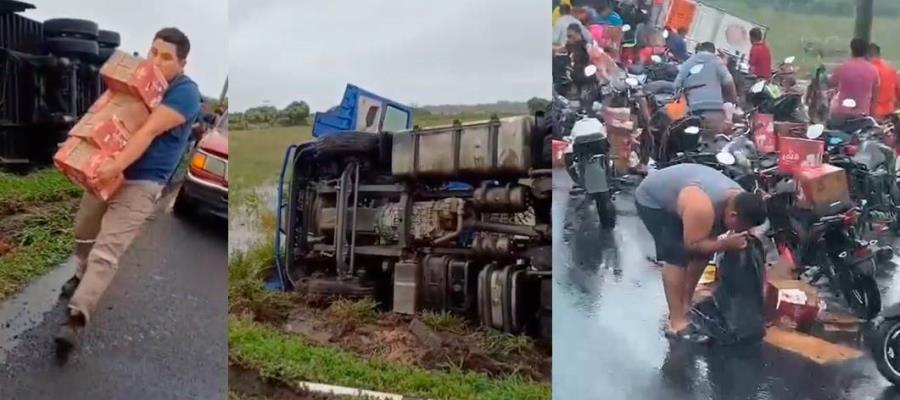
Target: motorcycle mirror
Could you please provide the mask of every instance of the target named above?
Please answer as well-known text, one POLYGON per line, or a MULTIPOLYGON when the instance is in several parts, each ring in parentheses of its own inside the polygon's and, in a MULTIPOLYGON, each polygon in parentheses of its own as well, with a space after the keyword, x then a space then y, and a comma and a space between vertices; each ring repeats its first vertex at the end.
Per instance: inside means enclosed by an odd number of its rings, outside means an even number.
POLYGON ((795 60, 795 57, 793 56, 789 56, 791 57, 787 57, 784 61, 784 64, 793 64, 795 60))
POLYGON ((634 87, 638 85, 638 83, 639 83, 637 79, 633 77, 627 77, 625 81, 630 87, 634 87))
POLYGON ((598 102, 600 101, 595 101, 592 105, 592 109, 594 112, 598 112, 602 111, 602 103, 598 102))
POLYGON ((597 73, 598 69, 595 65, 589 65, 584 69, 584 73, 586 77, 590 77, 595 75, 597 73))
POLYGON ((857 104, 855 100, 851 98, 850 98, 843 100, 842 105, 843 107, 851 109, 856 108, 857 104))
POLYGON ((631 26, 627 24, 625 25, 623 25, 621 29, 622 29, 622 32, 627 32, 631 30, 631 26))
POLYGON ((762 80, 760 80, 751 87, 751 93, 757 94, 762 92, 765 86, 766 82, 762 80))
POLYGON ((695 135, 700 133, 700 128, 696 126, 691 126, 684 129, 684 133, 690 135, 695 135))
POLYGON ((689 71, 691 75, 695 75, 698 74, 703 71, 704 67, 702 64, 698 64, 698 65, 693 66, 689 71))
POLYGON ((736 159, 735 156, 730 153, 726 152, 721 152, 716 154, 716 158, 719 163, 728 166, 734 165, 736 163, 736 159))
POLYGON ((820 137, 824 132, 825 126, 821 124, 816 124, 810 126, 807 130, 806 137, 810 139, 816 139, 820 137))
POLYGON ((658 55, 652 55, 651 57, 651 61, 655 63, 660 63, 662 62, 662 58, 658 55))
POLYGON ((664 31, 662 35, 664 39, 668 39, 670 35, 669 31, 667 30, 665 31, 664 31))

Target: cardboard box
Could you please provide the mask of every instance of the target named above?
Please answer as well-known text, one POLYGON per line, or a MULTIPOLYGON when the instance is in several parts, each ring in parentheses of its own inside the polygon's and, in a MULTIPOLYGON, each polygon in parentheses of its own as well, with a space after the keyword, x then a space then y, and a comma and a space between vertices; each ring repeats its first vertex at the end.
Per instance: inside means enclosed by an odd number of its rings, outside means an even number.
POLYGON ((103 151, 111 153, 121 151, 125 146, 129 138, 130 134, 121 121, 115 116, 104 118, 95 115, 83 117, 70 132, 70 136, 82 138, 103 151))
POLYGON ((54 164, 66 177, 89 192, 106 201, 117 191, 124 181, 124 177, 122 175, 106 183, 102 186, 95 186, 89 181, 89 177, 93 176, 100 165, 111 157, 112 153, 104 151, 79 137, 70 137, 60 148, 54 157, 54 164))
POLYGON ((774 122, 774 118, 772 114, 756 113, 753 117, 753 139, 758 152, 763 153, 773 153, 777 151, 777 137, 775 133, 774 122))
POLYGON ((141 99, 148 107, 153 108, 159 105, 168 86, 167 82, 161 71, 143 58, 133 56, 117 50, 102 67, 100 73, 107 86, 114 92, 129 93, 141 99))
POLYGON ((767 321, 773 322, 780 327, 797 330, 803 332, 809 332, 816 321, 820 308, 820 301, 816 289, 807 283, 799 280, 768 280, 765 292, 765 308, 767 321))
POLYGON ((82 117, 82 121, 88 118, 108 118, 112 116, 116 117, 125 127, 130 134, 138 130, 146 121, 150 115, 150 111, 141 99, 127 93, 120 93, 111 91, 107 91, 89 108, 87 113, 82 117))
POLYGON ((803 169, 796 174, 799 187, 797 194, 797 207, 813 210, 817 215, 831 215, 834 208, 851 201, 846 172, 841 168, 828 164, 815 168, 803 169))
POLYGON ((807 169, 816 168, 822 165, 825 151, 824 141, 778 136, 778 167, 781 172, 787 174, 796 174, 802 169, 807 169))

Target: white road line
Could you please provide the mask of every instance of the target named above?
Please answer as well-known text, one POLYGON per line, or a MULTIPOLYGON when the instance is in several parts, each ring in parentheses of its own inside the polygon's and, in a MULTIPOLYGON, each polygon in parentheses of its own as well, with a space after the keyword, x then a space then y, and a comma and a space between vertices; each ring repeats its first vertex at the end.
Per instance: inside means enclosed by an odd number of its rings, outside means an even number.
POLYGON ((411 400, 411 398, 401 395, 377 392, 360 389, 308 382, 298 382, 299 387, 310 392, 343 396, 364 397, 368 399, 387 400, 411 400))

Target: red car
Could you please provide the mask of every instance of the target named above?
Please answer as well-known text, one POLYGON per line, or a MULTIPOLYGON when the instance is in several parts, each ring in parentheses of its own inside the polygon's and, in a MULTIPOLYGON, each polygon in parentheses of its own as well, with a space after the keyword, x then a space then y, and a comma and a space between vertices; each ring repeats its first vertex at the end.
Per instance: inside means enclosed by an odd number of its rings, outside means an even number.
POLYGON ((228 213, 228 137, 227 114, 218 116, 209 129, 204 132, 202 137, 191 152, 189 163, 183 184, 179 190, 172 209, 176 215, 185 216, 197 214, 209 214, 220 218, 227 219, 228 213))

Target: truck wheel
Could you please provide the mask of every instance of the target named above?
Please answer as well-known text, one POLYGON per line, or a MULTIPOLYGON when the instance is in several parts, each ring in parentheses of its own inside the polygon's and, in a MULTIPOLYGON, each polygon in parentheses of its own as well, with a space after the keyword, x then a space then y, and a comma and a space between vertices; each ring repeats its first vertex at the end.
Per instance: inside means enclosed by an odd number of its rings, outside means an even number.
POLYGON ((102 48, 111 48, 113 49, 119 47, 121 44, 120 34, 118 32, 105 30, 98 30, 98 37, 97 41, 102 48))
POLYGON ((55 55, 83 57, 96 57, 99 53, 99 47, 97 42, 90 40, 66 37, 58 37, 45 40, 48 50, 55 55))
POLYGON ((380 135, 370 133, 352 132, 327 135, 316 142, 316 148, 319 156, 328 158, 333 157, 340 157, 351 154, 365 154, 372 155, 377 157, 380 152, 380 135))
POLYGON ((43 24, 43 29, 45 37, 69 36, 95 40, 99 37, 99 28, 98 24, 92 21, 77 19, 59 18, 46 20, 43 24))

